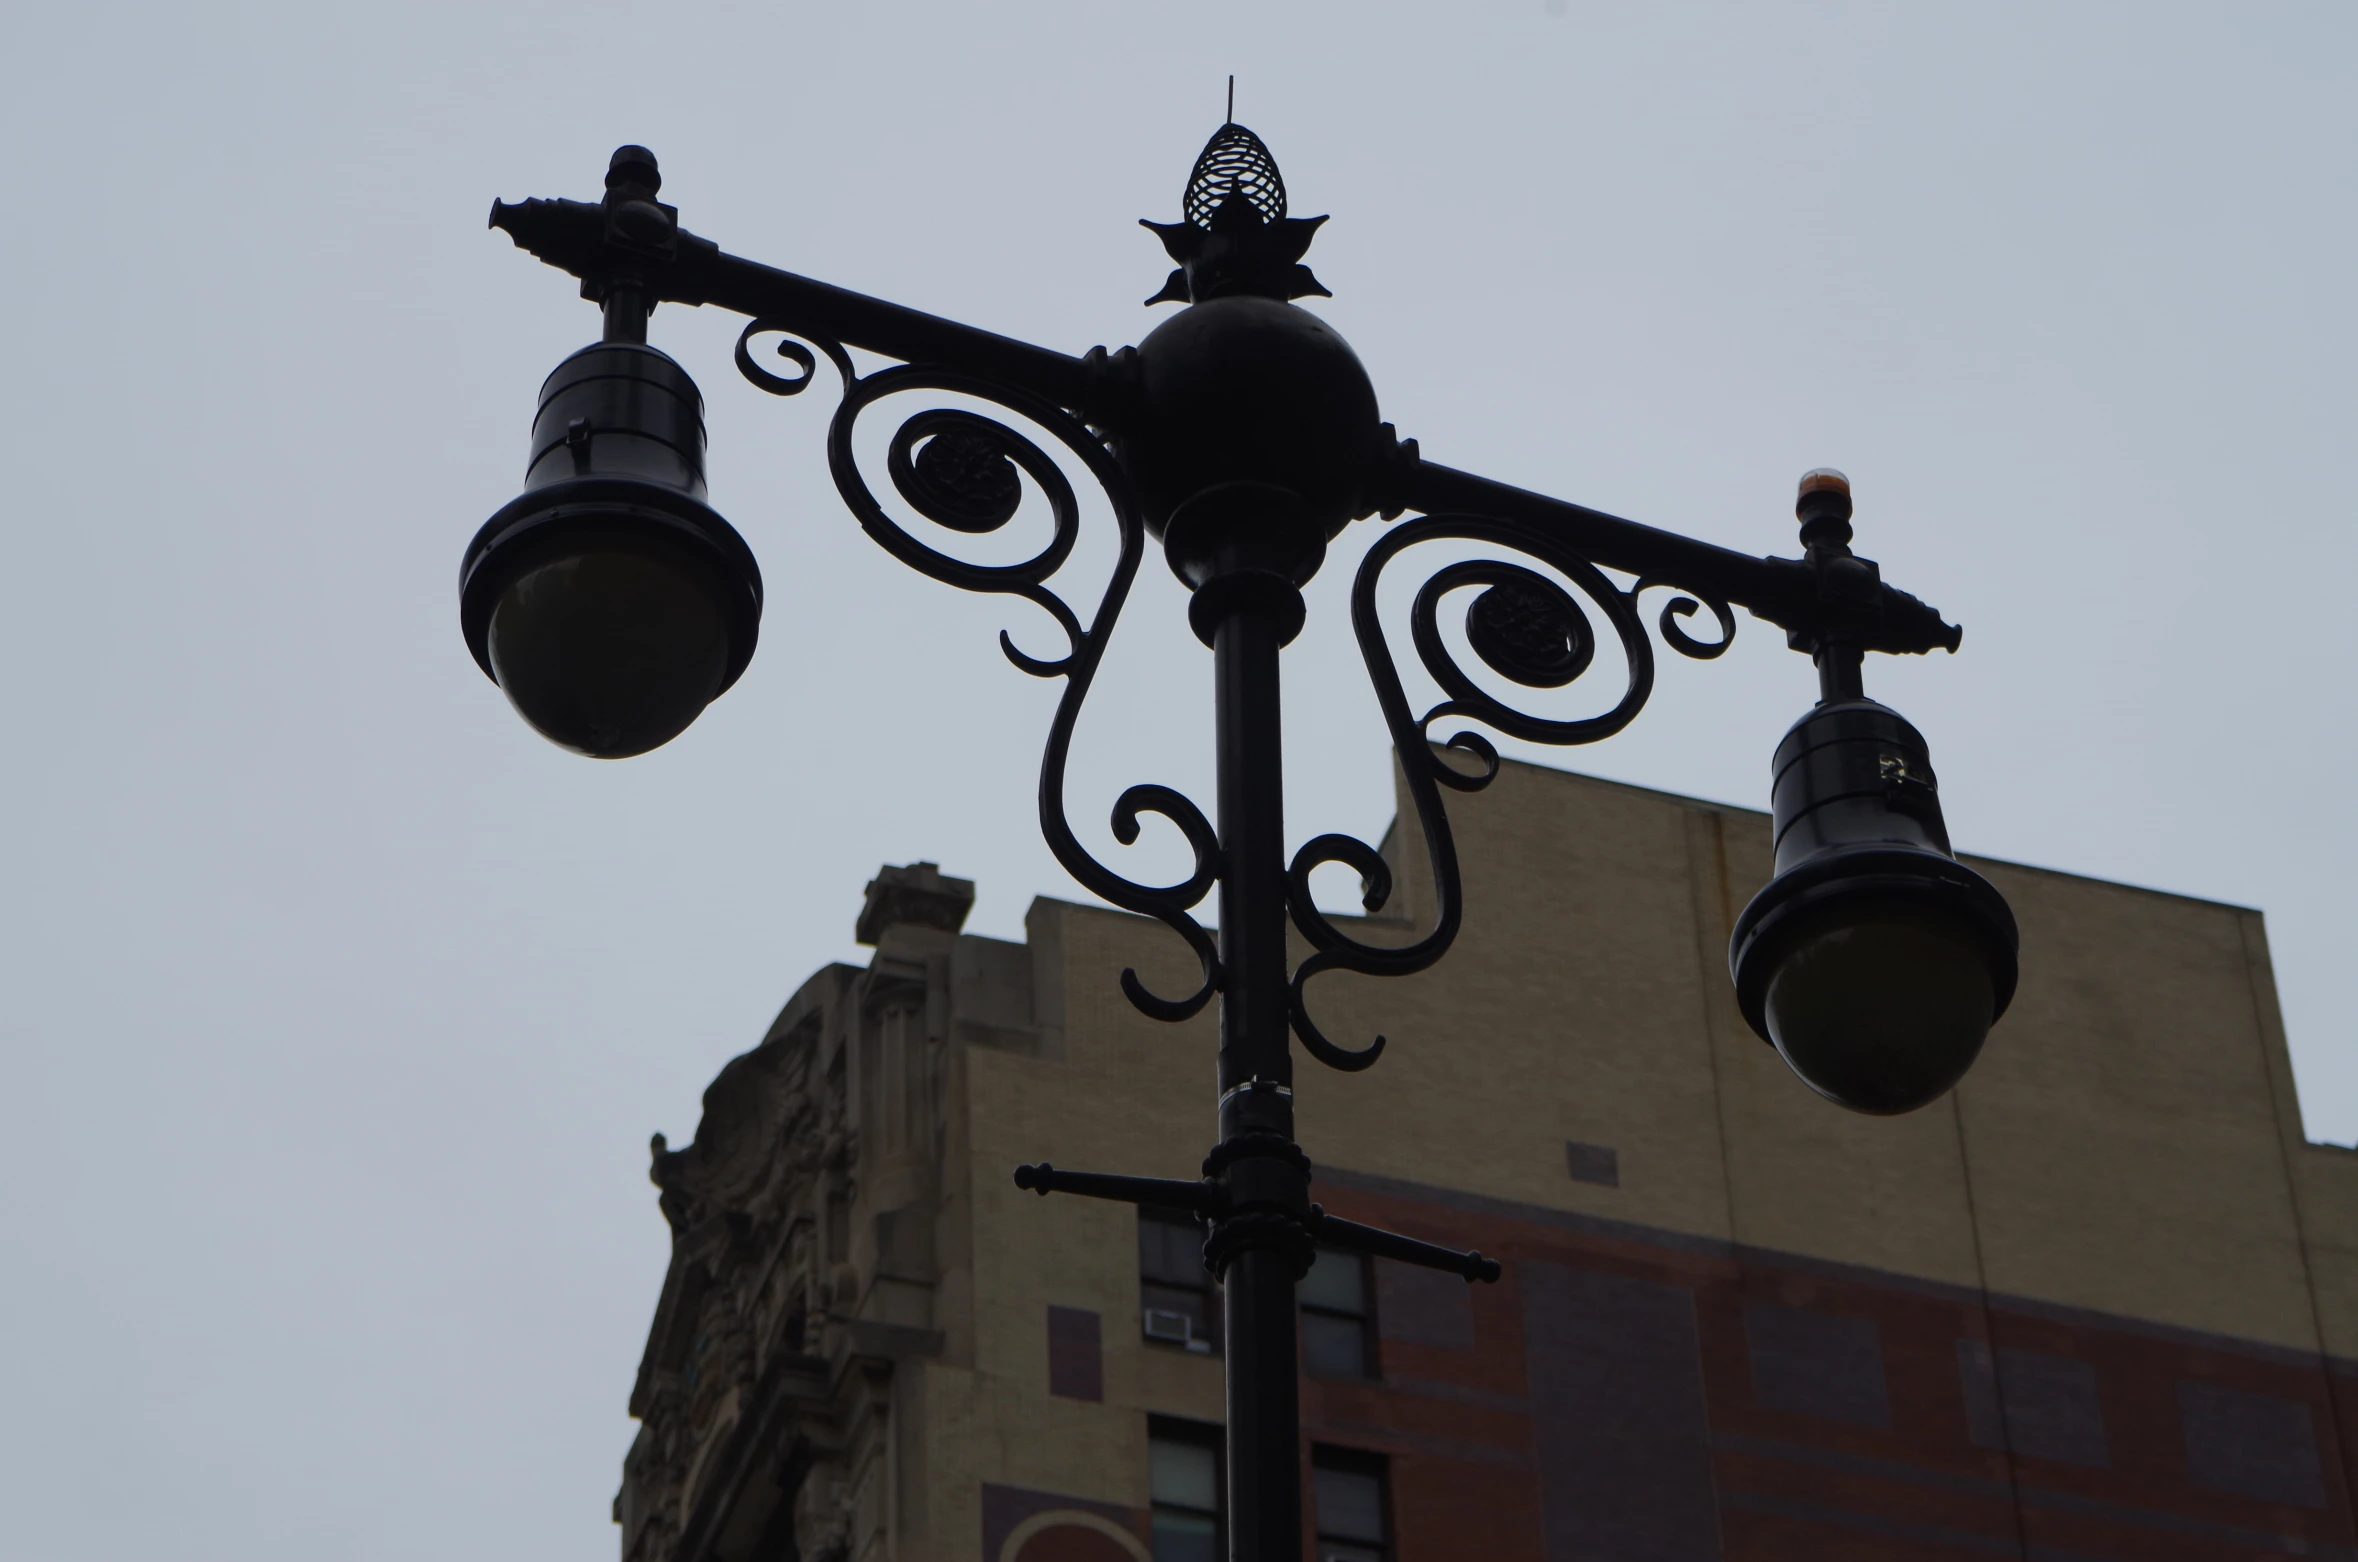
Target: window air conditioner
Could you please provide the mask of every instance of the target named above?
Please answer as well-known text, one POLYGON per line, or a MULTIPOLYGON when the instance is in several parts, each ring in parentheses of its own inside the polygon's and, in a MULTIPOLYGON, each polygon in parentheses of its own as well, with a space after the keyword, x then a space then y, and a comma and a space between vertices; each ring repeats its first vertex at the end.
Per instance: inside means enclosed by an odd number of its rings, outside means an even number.
POLYGON ((1148 1307, 1143 1311, 1143 1333, 1147 1339, 1187 1346, 1193 1344, 1192 1323, 1186 1314, 1179 1311, 1148 1307))

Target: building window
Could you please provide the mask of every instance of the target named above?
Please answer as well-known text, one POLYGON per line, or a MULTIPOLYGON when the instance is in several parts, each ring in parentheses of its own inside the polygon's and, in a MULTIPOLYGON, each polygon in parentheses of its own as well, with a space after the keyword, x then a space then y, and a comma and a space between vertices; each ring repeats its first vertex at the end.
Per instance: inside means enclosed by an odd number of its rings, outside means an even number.
POLYGON ((1362 1255, 1322 1246, 1298 1290, 1301 1312, 1302 1356, 1305 1370, 1313 1377, 1335 1379, 1375 1377, 1374 1344, 1367 1263, 1362 1255))
POLYGON ((1148 1339, 1204 1353, 1218 1348, 1220 1311, 1217 1287, 1202 1262, 1203 1231, 1191 1213, 1142 1206, 1138 1219, 1143 1335, 1148 1339))
POLYGON ((1382 1456, 1349 1450, 1316 1447, 1313 1453, 1313 1495, 1317 1533, 1316 1562, 1391 1562, 1385 1466, 1382 1456))
POLYGON ((1149 1422, 1152 1562, 1219 1562, 1225 1551, 1221 1429, 1156 1417, 1149 1422))
POLYGON ((848 1262, 850 1247, 851 1199, 850 1191, 839 1179, 832 1179, 826 1201, 826 1226, 824 1246, 827 1261, 832 1264, 848 1262))

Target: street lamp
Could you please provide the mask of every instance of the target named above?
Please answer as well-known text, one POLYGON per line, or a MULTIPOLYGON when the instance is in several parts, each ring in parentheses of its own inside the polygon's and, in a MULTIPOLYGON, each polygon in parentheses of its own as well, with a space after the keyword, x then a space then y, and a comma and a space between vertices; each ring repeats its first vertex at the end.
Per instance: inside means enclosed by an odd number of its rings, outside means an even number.
POLYGON ((705 500, 701 398, 684 369, 645 342, 656 303, 711 304, 749 317, 734 354, 742 375, 774 395, 801 394, 827 361, 843 386, 827 446, 837 489, 869 535, 918 571, 965 589, 1019 596, 1048 612, 1066 637, 1061 655, 1002 648, 1024 673, 1064 680, 1039 779, 1039 823, 1059 862, 1095 895, 1171 926, 1197 955, 1201 982, 1186 996, 1156 994, 1125 970, 1123 991, 1149 1017, 1182 1022, 1219 998, 1218 1139, 1195 1182, 1020 1167, 1018 1186, 1192 1210, 1206 1226, 1205 1263, 1223 1285, 1231 1555, 1242 1562, 1299 1556, 1302 1537, 1294 1290, 1318 1242, 1494 1281, 1498 1263, 1336 1218, 1310 1201, 1311 1166, 1293 1136, 1291 1041, 1338 1070, 1369 1067, 1384 1046, 1338 1044, 1313 1020, 1304 988, 1323 971, 1405 976, 1441 959, 1461 924, 1461 886, 1442 792, 1481 790, 1500 768, 1495 746, 1463 721, 1539 744, 1589 744, 1626 727, 1651 693, 1654 650, 1637 605, 1646 590, 1673 590, 1656 623, 1671 649, 1702 660, 1725 652, 1741 605, 1815 660, 1822 698, 1778 746, 1775 763, 1776 874, 1736 922, 1730 964, 1744 1015, 1812 1088, 1849 1108, 1887 1114, 1925 1105, 1962 1076, 2015 987, 2016 927, 2002 897, 1951 854, 1924 739, 1861 688, 1864 655, 1956 650, 1961 632, 1852 553, 1848 480, 1821 469, 1800 484, 1801 559, 1751 557, 1431 463, 1381 420, 1371 380, 1340 334, 1292 301, 1326 291, 1301 261, 1321 219, 1291 218, 1277 165, 1250 130, 1226 123, 1191 170, 1179 223, 1151 224, 1177 267, 1151 302, 1184 305, 1135 347, 1072 357, 752 263, 682 229, 643 147, 614 153, 602 202, 495 203, 490 221, 603 306, 604 340, 569 357, 543 387, 523 492, 479 531, 461 569, 462 626, 475 657, 537 731, 578 753, 621 758, 668 742, 736 679, 754 650, 762 587, 750 550, 705 500), (1435 878, 1435 925, 1405 946, 1364 943, 1316 907, 1309 877, 1324 864, 1355 869, 1371 913, 1388 899, 1392 870, 1365 841, 1325 833, 1284 854, 1279 654, 1304 623, 1303 587, 1353 520, 1406 515, 1368 548, 1354 580, 1352 622, 1402 769, 1435 878), (1137 784, 1116 800, 1111 827, 1126 846, 1151 812, 1179 828, 1195 860, 1179 883, 1146 885, 1111 870, 1081 846, 1064 815, 1064 770, 1074 726, 1150 537, 1191 592, 1189 624, 1212 652, 1216 694, 1217 824, 1172 788, 1137 784), (890 439, 886 475, 908 509, 954 535, 996 532, 1037 492, 1053 518, 1048 543, 1017 563, 975 565, 920 538, 889 516, 854 459, 852 431, 867 406, 910 391, 948 393, 1000 407, 1039 431, 1103 488, 1119 538, 1110 582, 1086 619, 1046 584, 1070 557, 1081 515, 1066 468, 1010 424, 959 406, 917 412, 890 439), (1443 606, 1462 603, 1463 642, 1495 682, 1557 690, 1589 671, 1601 616, 1620 646, 1626 683, 1609 711, 1572 720, 1511 707, 1470 673, 1441 631, 1443 606), (1412 711, 1376 606, 1378 582, 1404 550, 1439 540, 1517 557, 1451 561, 1423 579, 1409 613, 1417 659, 1446 697, 1412 711), (757 363, 751 344, 773 335, 788 374, 757 363), (1718 633, 1698 640, 1683 625, 1707 607, 1718 633), (1191 912, 1217 889, 1216 937, 1191 912), (859 374, 851 347, 896 361, 859 374), (1289 965, 1288 921, 1312 951, 1289 965))

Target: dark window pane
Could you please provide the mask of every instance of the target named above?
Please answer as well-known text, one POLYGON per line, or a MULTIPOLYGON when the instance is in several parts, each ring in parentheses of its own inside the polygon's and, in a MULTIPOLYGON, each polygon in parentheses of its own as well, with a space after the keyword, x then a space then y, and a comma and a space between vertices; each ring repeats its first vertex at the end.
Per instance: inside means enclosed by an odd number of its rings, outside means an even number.
POLYGON ((1204 1267, 1201 1256, 1203 1232, 1191 1217, 1171 1211, 1144 1209, 1139 1218, 1142 1328, 1147 1338, 1169 1344, 1179 1343, 1170 1319, 1152 1314, 1174 1314, 1188 1320, 1190 1347, 1217 1350, 1220 1336, 1218 1288, 1204 1267))
POLYGON ((1383 1515, 1383 1485, 1381 1477, 1371 1471, 1319 1468, 1314 1474, 1317 1525, 1321 1537, 1380 1546, 1385 1538, 1383 1515))
POLYGON ((1320 1562, 1384 1562, 1382 1548, 1320 1538, 1316 1554, 1320 1562))
POLYGON ((1365 1262, 1359 1255, 1323 1248, 1318 1251, 1313 1265, 1300 1284, 1298 1294, 1302 1304, 1362 1316, 1367 1312, 1365 1262))
POLYGON ((1212 1517, 1156 1510, 1152 1520, 1152 1562, 1220 1562, 1217 1525, 1212 1517))
POLYGON ((1305 1311, 1302 1316, 1302 1340, 1304 1368, 1312 1377, 1349 1379, 1369 1377, 1366 1325, 1362 1319, 1305 1311))
POLYGON ((1156 1215, 1141 1215, 1139 1231, 1141 1273, 1145 1278, 1178 1285, 1207 1286, 1210 1281, 1201 1259, 1202 1233, 1191 1221, 1176 1221, 1156 1215))
POLYGON ((1221 1518, 1224 1494, 1220 1465, 1220 1428, 1150 1418, 1149 1439, 1152 1556, 1155 1562, 1220 1562, 1223 1545, 1221 1518))
POLYGON ((1150 1483, 1153 1503, 1213 1512, 1218 1508, 1218 1455, 1210 1444, 1157 1437, 1150 1442, 1150 1483))
POLYGON ((1203 1232, 1193 1225, 1169 1225, 1164 1227, 1163 1273, 1175 1282, 1201 1286, 1209 1284, 1209 1276, 1202 1259, 1203 1232))

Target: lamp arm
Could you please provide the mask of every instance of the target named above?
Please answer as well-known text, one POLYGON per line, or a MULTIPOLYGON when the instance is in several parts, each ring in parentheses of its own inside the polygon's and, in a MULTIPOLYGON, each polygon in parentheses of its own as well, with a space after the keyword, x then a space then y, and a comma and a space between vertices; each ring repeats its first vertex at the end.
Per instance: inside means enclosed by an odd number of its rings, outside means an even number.
MULTIPOLYGON (((676 210, 653 200, 596 202, 546 199, 494 203, 489 220, 533 256, 582 280, 584 296, 602 301, 619 288, 644 300, 726 308, 801 338, 832 342, 992 381, 1068 410, 1099 427, 1120 427, 1133 392, 1131 351, 1069 355, 732 255, 677 224, 676 210)), ((1871 560, 1758 558, 1418 458, 1414 440, 1394 443, 1380 481, 1397 507, 1427 513, 1471 513, 1515 524, 1602 567, 1739 606, 1786 630, 1798 650, 1834 636, 1858 650, 1907 654, 1956 649, 1962 633, 1919 599, 1882 583, 1871 560)))
POLYGON ((1811 559, 1759 558, 1420 459, 1405 441, 1393 490, 1402 508, 1424 512, 1472 512, 1524 528, 1600 566, 1739 606, 1787 631, 1796 649, 1811 650, 1821 636, 1838 633, 1859 650, 1904 654, 1957 650, 1963 632, 1918 598, 1883 583, 1872 561, 1846 557, 1839 566, 1827 555, 1811 559))
POLYGON ((493 205, 490 222, 535 257, 582 280, 584 295, 602 301, 609 287, 634 284, 648 300, 712 306, 774 322, 776 328, 806 339, 829 340, 907 362, 936 366, 994 381, 1092 418, 1104 414, 1111 396, 1098 355, 1075 357, 735 256, 673 223, 667 234, 638 244, 615 234, 607 205, 567 200, 533 199, 493 205))

